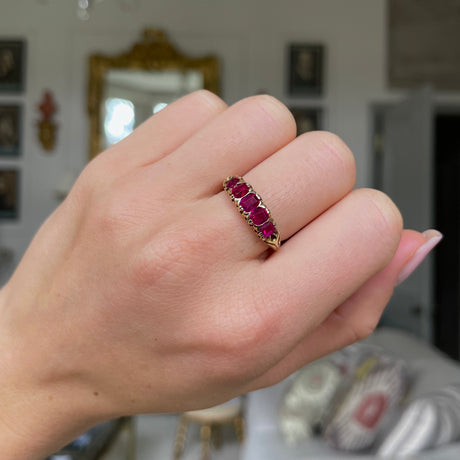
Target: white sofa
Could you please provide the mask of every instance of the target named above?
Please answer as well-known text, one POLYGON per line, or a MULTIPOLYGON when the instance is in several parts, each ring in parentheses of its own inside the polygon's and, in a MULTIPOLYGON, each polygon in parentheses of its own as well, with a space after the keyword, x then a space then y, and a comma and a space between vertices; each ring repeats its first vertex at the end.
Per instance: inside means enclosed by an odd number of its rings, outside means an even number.
MULTIPOLYGON (((370 456, 351 454, 336 451, 319 438, 306 441, 296 446, 289 446, 284 441, 278 427, 278 414, 281 401, 290 381, 286 380, 277 385, 250 393, 247 399, 246 414, 246 440, 242 450, 241 460, 299 460, 324 459, 346 459, 350 458, 366 460, 374 457, 370 456)), ((408 334, 397 330, 383 328, 376 331, 366 342, 380 346, 406 360, 415 371, 417 376, 411 392, 411 399, 425 395, 452 383, 460 383, 460 364, 448 358, 436 349, 408 334)), ((460 460, 460 442, 421 453, 414 457, 421 460, 460 460)))

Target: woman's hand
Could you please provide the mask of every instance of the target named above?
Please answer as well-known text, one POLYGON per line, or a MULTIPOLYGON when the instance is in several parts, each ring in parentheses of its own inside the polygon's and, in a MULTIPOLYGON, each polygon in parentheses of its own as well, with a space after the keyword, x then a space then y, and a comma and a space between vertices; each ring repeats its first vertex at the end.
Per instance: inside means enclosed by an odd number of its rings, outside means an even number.
POLYGON ((175 412, 218 404, 237 395, 277 382, 306 363, 364 337, 372 331, 403 267, 432 234, 402 231, 401 215, 388 197, 374 190, 353 190, 355 175, 353 155, 339 138, 326 132, 310 133, 295 139, 295 122, 285 106, 268 96, 251 97, 229 108, 215 96, 202 90, 175 102, 144 123, 133 134, 92 161, 83 172, 66 200, 42 226, 9 283, 0 292, 0 444, 7 459, 37 459, 53 451, 93 424, 111 417, 142 412, 175 412), (253 233, 222 188, 222 182, 228 175, 242 175, 262 197, 274 217, 284 244, 274 253, 253 233))

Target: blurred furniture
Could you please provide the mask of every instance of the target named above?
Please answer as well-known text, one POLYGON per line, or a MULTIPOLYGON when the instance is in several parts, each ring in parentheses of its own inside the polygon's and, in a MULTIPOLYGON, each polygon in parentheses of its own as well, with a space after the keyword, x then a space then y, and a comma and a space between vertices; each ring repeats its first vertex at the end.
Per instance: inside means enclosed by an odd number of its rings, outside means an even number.
POLYGON ((136 460, 136 442, 134 421, 134 417, 124 417, 119 419, 108 421, 93 428, 62 449, 58 452, 48 458, 47 460, 98 460, 110 447, 117 437, 126 432, 128 439, 124 458, 127 460, 136 460))
POLYGON ((202 410, 191 411, 183 413, 180 417, 174 444, 174 460, 180 460, 185 447, 189 423, 195 423, 200 425, 200 435, 202 447, 202 460, 210 460, 210 444, 212 440, 216 448, 220 448, 222 444, 222 429, 224 425, 233 425, 239 442, 243 442, 244 434, 243 402, 241 396, 223 404, 202 410))
MULTIPOLYGON (((355 453, 347 453, 335 450, 329 446, 320 438, 313 438, 298 445, 290 446, 286 444, 278 428, 279 414, 281 403, 290 381, 286 380, 277 385, 250 393, 247 397, 245 412, 246 430, 246 439, 242 449, 241 460, 277 460, 282 459, 297 460, 318 459, 323 458, 339 460, 349 458, 366 460, 376 458, 371 455, 359 455, 355 453)), ((411 399, 428 394, 451 383, 460 382, 460 363, 450 359, 430 345, 416 338, 411 334, 391 329, 383 328, 376 331, 366 342, 378 345, 406 360, 417 375, 410 395, 411 399)), ((420 453, 416 456, 417 460, 458 460, 460 456, 460 442, 420 453)))

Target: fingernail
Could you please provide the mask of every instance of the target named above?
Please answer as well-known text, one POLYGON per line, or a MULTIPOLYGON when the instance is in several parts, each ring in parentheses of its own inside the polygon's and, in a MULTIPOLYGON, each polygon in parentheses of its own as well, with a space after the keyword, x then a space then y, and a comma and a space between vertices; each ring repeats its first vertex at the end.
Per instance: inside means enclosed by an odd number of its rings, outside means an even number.
POLYGON ((417 250, 412 257, 403 268, 399 274, 396 281, 395 286, 399 285, 409 277, 421 263, 435 246, 440 242, 443 236, 439 231, 430 229, 422 233, 427 241, 421 246, 417 250))

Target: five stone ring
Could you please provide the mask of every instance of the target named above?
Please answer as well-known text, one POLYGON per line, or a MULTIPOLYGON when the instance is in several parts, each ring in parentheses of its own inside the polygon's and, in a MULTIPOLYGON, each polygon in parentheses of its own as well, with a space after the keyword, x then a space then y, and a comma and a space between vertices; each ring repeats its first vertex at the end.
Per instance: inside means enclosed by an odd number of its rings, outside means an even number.
POLYGON ((255 232, 259 238, 276 251, 280 245, 280 235, 275 223, 268 209, 263 203, 261 198, 243 178, 238 176, 228 176, 223 183, 223 187, 247 222, 255 232))

